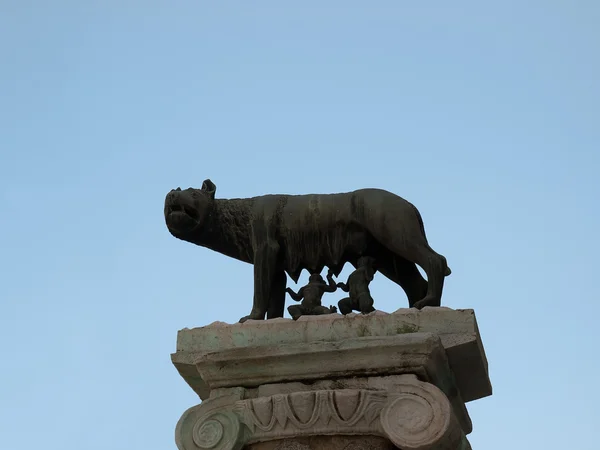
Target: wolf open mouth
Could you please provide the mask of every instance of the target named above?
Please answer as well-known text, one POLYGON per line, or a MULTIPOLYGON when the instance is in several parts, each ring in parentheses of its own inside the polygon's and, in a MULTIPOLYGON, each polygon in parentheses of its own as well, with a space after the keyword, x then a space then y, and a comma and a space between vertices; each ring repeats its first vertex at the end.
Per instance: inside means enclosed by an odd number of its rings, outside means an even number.
POLYGON ((168 214, 184 214, 188 216, 193 219, 197 220, 199 219, 199 215, 195 208, 185 205, 176 204, 168 206, 168 214))

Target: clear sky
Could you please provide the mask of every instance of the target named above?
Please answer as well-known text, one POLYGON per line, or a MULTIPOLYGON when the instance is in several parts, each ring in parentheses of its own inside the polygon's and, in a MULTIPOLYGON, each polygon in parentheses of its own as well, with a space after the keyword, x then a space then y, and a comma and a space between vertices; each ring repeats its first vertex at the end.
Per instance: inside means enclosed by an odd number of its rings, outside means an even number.
MULTIPOLYGON (((178 329, 205 325, 217 320, 235 322, 249 311, 252 300, 252 266, 172 238, 163 222, 163 198, 172 187, 199 187, 207 177, 217 185, 217 198, 241 197, 272 193, 331 193, 372 186, 390 190, 413 202, 421 211, 431 246, 446 256, 453 273, 446 280, 443 303, 452 308, 475 308, 489 363, 494 396, 467 404, 475 426, 470 438, 475 450, 534 449, 598 449, 599 296, 594 283, 599 266, 600 72, 600 3, 596 1, 311 1, 54 1, 0 0, 0 449, 5 450, 160 450, 174 448, 174 426, 184 410, 199 401, 170 363, 178 329)), ((402 290, 379 274, 371 285, 378 309, 391 312, 408 304, 402 290)))

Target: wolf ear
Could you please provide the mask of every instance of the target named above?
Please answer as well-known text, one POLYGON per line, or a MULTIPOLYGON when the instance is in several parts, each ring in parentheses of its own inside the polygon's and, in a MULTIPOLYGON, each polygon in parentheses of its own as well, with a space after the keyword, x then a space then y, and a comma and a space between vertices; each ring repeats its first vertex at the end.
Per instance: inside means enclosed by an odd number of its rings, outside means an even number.
POLYGON ((216 191, 216 185, 209 179, 207 179, 203 182, 201 190, 205 193, 212 199, 214 199, 216 191))

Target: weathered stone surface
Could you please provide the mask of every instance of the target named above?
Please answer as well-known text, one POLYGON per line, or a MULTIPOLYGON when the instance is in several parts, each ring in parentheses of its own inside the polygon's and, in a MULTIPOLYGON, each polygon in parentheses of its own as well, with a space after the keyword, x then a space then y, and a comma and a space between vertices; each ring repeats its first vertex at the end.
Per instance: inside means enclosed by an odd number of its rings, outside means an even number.
MULTIPOLYGON (((180 450, 214 449, 219 450, 238 450, 249 444, 291 439, 280 443, 283 448, 306 445, 295 439, 317 436, 359 436, 363 438, 377 436, 384 438, 397 447, 406 450, 459 450, 466 439, 454 413, 451 405, 444 393, 432 384, 420 381, 414 376, 404 376, 397 379, 395 391, 355 389, 322 390, 295 392, 262 397, 248 398, 243 388, 232 389, 225 395, 214 397, 186 411, 178 423, 176 431, 176 442, 180 450)), ((358 445, 354 442, 347 445, 358 445)))
POLYGON ((387 439, 375 436, 313 436, 306 438, 300 438, 280 440, 251 444, 245 447, 244 450, 396 450, 397 447, 387 439))
MULTIPOLYGON (((267 357, 272 348, 278 348, 290 355, 305 344, 309 344, 312 350, 320 349, 324 352, 334 352, 341 342, 362 338, 376 339, 410 335, 414 333, 434 333, 440 340, 455 378, 462 400, 466 402, 491 395, 492 391, 488 373, 488 365, 473 310, 454 310, 447 308, 424 308, 423 310, 401 309, 391 314, 387 314, 377 311, 368 315, 352 314, 344 316, 334 314, 319 316, 305 316, 296 321, 281 318, 267 321, 248 321, 242 324, 227 325, 220 322, 199 328, 182 330, 178 333, 177 352, 172 355, 172 361, 182 376, 202 399, 208 398, 210 391, 209 384, 200 374, 195 364, 212 361, 226 364, 239 355, 248 355, 251 348, 252 357, 260 358, 261 350, 267 357)), ((204 363, 203 375, 210 377, 210 369, 204 363)), ((249 378, 243 385, 247 386, 257 383, 249 378)), ((305 350, 300 353, 307 355, 305 350)))
POLYGON ((437 372, 439 366, 445 363, 445 354, 438 337, 430 333, 412 333, 405 335, 348 339, 337 342, 318 342, 284 345, 276 347, 259 347, 243 349, 234 349, 198 355, 195 360, 196 367, 203 380, 212 388, 241 386, 248 387, 255 387, 265 384, 301 380, 309 381, 332 378, 343 378, 355 376, 366 376, 370 374, 388 374, 417 373, 428 379, 430 373, 437 372))

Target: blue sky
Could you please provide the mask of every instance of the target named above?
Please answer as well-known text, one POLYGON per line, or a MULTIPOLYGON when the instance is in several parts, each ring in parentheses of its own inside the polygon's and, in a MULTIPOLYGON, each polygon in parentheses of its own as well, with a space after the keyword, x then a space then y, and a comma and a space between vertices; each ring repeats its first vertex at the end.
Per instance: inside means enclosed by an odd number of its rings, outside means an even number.
MULTIPOLYGON (((599 265, 600 67, 598 56, 600 3, 592 1, 403 2, 315 1, 291 2, 99 1, 0 1, 0 281, 0 449, 27 450, 40 445, 47 450, 118 450, 175 448, 173 436, 176 421, 197 399, 169 362, 178 329, 205 325, 217 320, 231 322, 248 313, 252 299, 252 267, 171 237, 164 226, 163 201, 171 187, 199 187, 206 177, 217 184, 217 198, 240 197, 272 193, 331 193, 372 186, 388 189, 413 202, 421 211, 431 246, 446 256, 453 272, 446 280, 443 303, 452 308, 475 308, 488 359, 495 395, 467 404, 475 426, 470 438, 474 449, 597 449, 599 392, 595 385, 600 368, 599 299, 594 280, 599 265)), ((390 312, 408 304, 402 291, 379 274, 371 285, 377 308, 390 312)))

